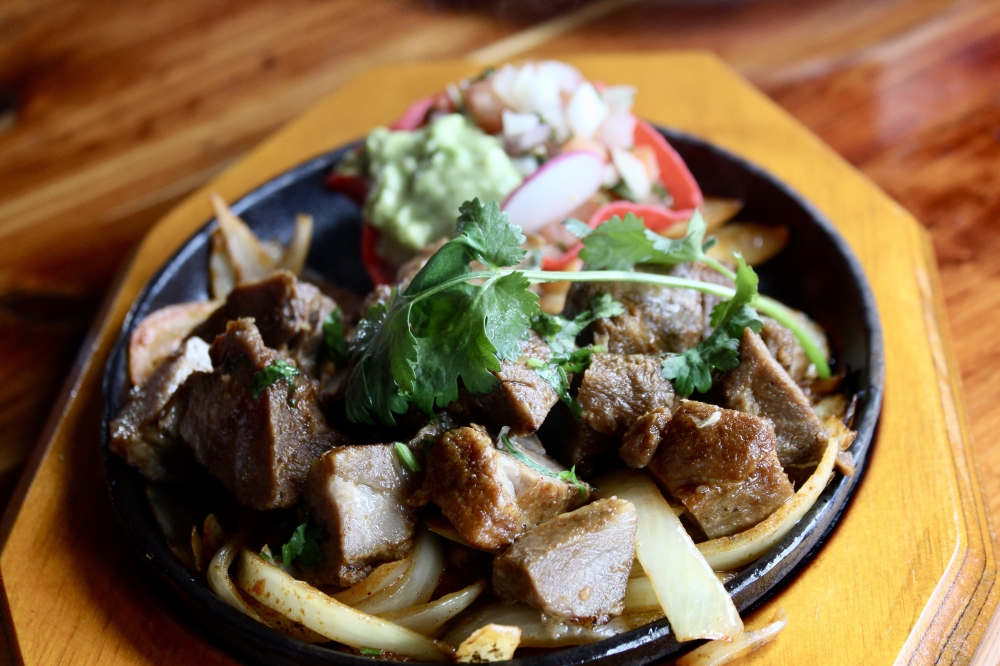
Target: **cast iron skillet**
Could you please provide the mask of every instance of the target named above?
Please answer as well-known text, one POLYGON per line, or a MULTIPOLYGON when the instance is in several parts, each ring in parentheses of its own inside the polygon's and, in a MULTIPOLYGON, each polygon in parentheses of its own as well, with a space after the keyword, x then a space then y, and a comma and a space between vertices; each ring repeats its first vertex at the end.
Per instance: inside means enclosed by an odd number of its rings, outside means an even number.
MULTIPOLYGON (((739 217, 790 227, 790 244, 782 253, 759 268, 761 291, 806 312, 823 326, 830 338, 837 366, 848 371, 848 385, 858 398, 854 427, 859 433, 851 449, 859 471, 850 478, 837 474, 808 514, 780 543, 726 585, 740 611, 747 611, 776 593, 829 537, 862 476, 879 415, 884 379, 882 336, 874 299, 858 260, 830 223, 804 199, 761 169, 714 146, 685 134, 661 130, 681 155, 707 195, 742 199, 746 204, 739 217)), ((275 632, 229 607, 186 570, 169 548, 152 513, 141 476, 108 450, 108 427, 128 392, 127 365, 128 340, 136 324, 152 311, 173 303, 208 299, 208 258, 213 219, 188 241, 145 286, 129 312, 107 364, 103 384, 102 456, 110 497, 120 523, 142 560, 169 589, 180 610, 214 642, 238 657, 254 663, 371 665, 373 660, 302 643, 275 632)), ((342 195, 331 192, 324 184, 326 174, 356 143, 308 161, 254 190, 231 206, 262 238, 289 241, 296 213, 309 213, 315 220, 315 233, 307 264, 330 281, 363 294, 372 288, 359 258, 361 216, 358 207, 342 195)), ((629 666, 646 663, 682 649, 663 620, 597 643, 514 660, 518 666, 568 666, 589 663, 629 666)))

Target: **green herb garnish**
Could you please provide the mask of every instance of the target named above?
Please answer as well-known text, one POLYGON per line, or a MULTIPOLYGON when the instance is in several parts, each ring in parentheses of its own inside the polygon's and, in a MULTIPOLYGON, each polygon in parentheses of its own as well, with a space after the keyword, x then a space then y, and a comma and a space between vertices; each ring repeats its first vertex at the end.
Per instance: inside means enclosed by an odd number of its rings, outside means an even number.
MULTIPOLYGON (((675 241, 650 233, 633 214, 601 224, 584 238, 581 255, 595 270, 572 272, 513 269, 525 257, 520 229, 510 224, 495 202, 483 204, 476 200, 461 205, 457 236, 435 253, 404 291, 394 293, 387 304, 372 307, 350 344, 350 354, 358 359, 348 383, 346 402, 347 417, 354 422, 373 423, 373 418, 390 425, 396 423, 393 414, 401 414, 414 405, 428 414, 457 400, 459 379, 470 392, 483 393, 495 388, 501 361, 518 359, 530 325, 539 313, 536 296, 527 288, 532 283, 567 281, 640 283, 675 288, 688 288, 729 300, 737 294, 735 289, 708 282, 633 270, 637 264, 672 265, 687 261, 701 261, 735 280, 737 274, 704 254, 705 222, 697 212, 691 219, 686 237, 675 241), (471 262, 478 262, 484 269, 472 271, 471 262)), ((793 331, 821 379, 830 375, 825 356, 793 313, 776 301, 755 294, 749 304, 793 331)), ((705 385, 698 363, 669 367, 678 377, 691 376, 693 384, 705 385)), ((702 348, 710 357, 716 352, 702 348)))
POLYGON ((575 347, 577 336, 588 326, 599 319, 619 316, 625 312, 625 308, 618 302, 613 300, 610 294, 602 293, 591 299, 590 308, 571 319, 545 313, 539 313, 532 322, 532 328, 550 347, 555 355, 569 354, 575 347))
POLYGON ((575 466, 569 470, 555 472, 536 462, 529 457, 511 442, 506 432, 501 432, 499 439, 500 446, 500 450, 509 453, 516 459, 536 471, 544 475, 564 481, 576 487, 579 491, 582 497, 586 497, 587 484, 579 480, 575 473, 575 466))
POLYGON ((364 647, 360 647, 359 650, 360 654, 364 656, 378 657, 383 655, 384 651, 380 649, 364 647))
POLYGON ((739 364, 739 346, 745 327, 759 333, 763 324, 757 314, 749 305, 757 296, 758 277, 742 258, 737 256, 739 265, 736 274, 736 293, 732 299, 718 303, 713 310, 710 323, 715 329, 713 333, 696 346, 677 355, 668 356, 662 363, 662 373, 665 378, 673 380, 674 388, 680 395, 689 396, 695 389, 703 393, 709 390, 712 384, 711 369, 728 370, 739 364))
POLYGON ((406 468, 412 472, 420 472, 422 469, 409 446, 401 442, 396 442, 394 445, 395 452, 400 461, 406 468))
POLYGON ((321 526, 314 526, 310 527, 308 519, 295 529, 289 541, 283 545, 281 550, 283 566, 288 568, 296 558, 303 564, 309 566, 316 564, 324 558, 319 543, 327 538, 326 530, 321 526))
POLYGON ((343 320, 343 314, 340 308, 335 308, 326 318, 323 323, 325 354, 337 365, 338 370, 346 366, 348 346, 345 336, 345 328, 343 320))
POLYGON ((288 405, 295 406, 295 393, 296 387, 294 378, 300 374, 298 368, 279 358, 255 374, 251 382, 250 391, 252 399, 256 401, 260 398, 266 388, 281 380, 285 381, 289 392, 288 405))

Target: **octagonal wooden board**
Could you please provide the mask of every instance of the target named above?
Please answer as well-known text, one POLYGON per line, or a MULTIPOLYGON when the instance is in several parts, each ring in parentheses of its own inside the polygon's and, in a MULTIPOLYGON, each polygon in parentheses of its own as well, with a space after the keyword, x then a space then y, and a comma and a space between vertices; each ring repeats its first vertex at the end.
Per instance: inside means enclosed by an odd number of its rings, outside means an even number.
MULTIPOLYGON (((789 664, 997 663, 990 622, 1000 593, 987 519, 980 496, 948 345, 933 255, 925 232, 911 216, 765 97, 708 53, 677 53, 568 57, 591 79, 638 86, 636 114, 707 139, 766 168, 808 198, 838 227, 861 260, 875 292, 884 327, 887 376, 883 412, 868 471, 841 524, 813 561, 777 596, 755 612, 768 615, 780 604, 791 619, 780 639, 746 659, 748 663, 789 664)), ((134 253, 86 343, 3 523, 0 571, 6 603, 2 611, 10 661, 31 664, 193 664, 234 663, 172 609, 166 596, 149 584, 115 524, 99 470, 100 379, 107 356, 128 308, 144 283, 187 237, 212 216, 207 193, 216 190, 230 201, 286 169, 393 120, 411 101, 475 71, 471 63, 454 61, 382 68, 355 79, 317 104, 159 222, 134 253)))

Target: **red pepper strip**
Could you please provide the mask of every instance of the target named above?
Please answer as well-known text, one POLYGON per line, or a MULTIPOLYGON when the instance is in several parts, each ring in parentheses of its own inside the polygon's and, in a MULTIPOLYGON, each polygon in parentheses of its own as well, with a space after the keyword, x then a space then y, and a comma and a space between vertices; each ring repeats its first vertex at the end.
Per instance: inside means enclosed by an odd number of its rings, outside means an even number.
MULTIPOLYGON (((624 218, 627 213, 632 213, 637 217, 642 218, 646 227, 656 233, 669 228, 679 222, 687 221, 693 215, 693 210, 671 210, 660 206, 644 204, 639 204, 624 200, 617 200, 601 206, 591 217, 588 221, 588 227, 594 228, 613 217, 624 218)), ((558 257, 544 257, 543 264, 543 270, 563 270, 576 258, 583 246, 582 242, 578 243, 558 257)))
POLYGON ((396 270, 378 254, 377 248, 381 233, 366 221, 362 223, 361 236, 361 260, 374 285, 391 284, 395 283, 396 270))
POLYGON ((439 95, 434 95, 429 97, 419 100, 410 105, 400 118, 390 125, 390 129, 398 131, 401 130, 412 131, 422 126, 429 112, 434 106, 439 95))
MULTIPOLYGON (((653 149, 661 174, 661 179, 664 185, 673 198, 673 208, 678 210, 685 209, 691 210, 702 205, 703 197, 698 184, 679 155, 669 144, 660 133, 643 120, 637 119, 634 131, 634 141, 637 146, 648 146, 653 149)), ((651 226, 647 219, 647 227, 651 226)))
POLYGON ((363 206, 367 198, 369 183, 364 177, 331 173, 327 178, 326 184, 330 190, 345 195, 360 206, 363 206))

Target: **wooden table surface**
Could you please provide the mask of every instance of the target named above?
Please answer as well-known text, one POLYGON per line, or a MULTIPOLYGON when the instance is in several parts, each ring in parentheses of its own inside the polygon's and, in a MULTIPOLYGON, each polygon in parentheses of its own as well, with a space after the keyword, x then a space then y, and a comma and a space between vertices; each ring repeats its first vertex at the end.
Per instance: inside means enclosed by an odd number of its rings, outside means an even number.
POLYGON ((8 490, 33 445, 85 331, 114 274, 145 230, 169 208, 282 124, 360 70, 379 63, 450 56, 554 56, 566 53, 698 47, 715 51, 866 174, 927 226, 934 240, 984 495, 994 515, 1000 510, 1000 475, 991 473, 1000 455, 989 436, 1000 420, 992 405, 1000 384, 991 371, 1000 348, 989 321, 1000 324, 1000 262, 988 260, 1000 243, 993 231, 1000 195, 991 167, 1000 152, 1000 3, 981 0, 820 0, 807 4, 791 0, 699 4, 621 0, 545 3, 549 15, 525 10, 526 2, 425 2, 340 0, 333 2, 144 2, 8 0, 0 5, 0 307, 0 474, 8 490))

